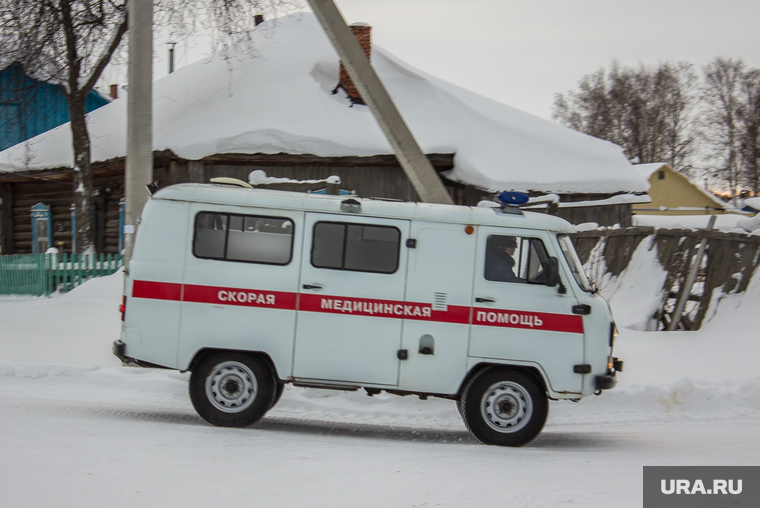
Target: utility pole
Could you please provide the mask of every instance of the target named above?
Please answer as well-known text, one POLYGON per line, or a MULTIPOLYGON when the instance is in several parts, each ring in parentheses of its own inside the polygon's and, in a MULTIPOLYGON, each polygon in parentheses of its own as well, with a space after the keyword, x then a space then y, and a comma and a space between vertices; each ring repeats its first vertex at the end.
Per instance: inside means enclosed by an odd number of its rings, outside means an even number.
POLYGON ((152 139, 152 36, 153 0, 130 0, 128 8, 129 38, 127 125, 127 148, 125 182, 124 259, 126 266, 131 258, 135 235, 142 210, 149 196, 146 186, 152 182, 153 174, 152 139))
POLYGON ((333 0, 309 0, 309 4, 319 20, 340 58, 349 76, 389 141, 401 166, 415 190, 423 202, 454 204, 433 167, 418 144, 348 26, 333 0))

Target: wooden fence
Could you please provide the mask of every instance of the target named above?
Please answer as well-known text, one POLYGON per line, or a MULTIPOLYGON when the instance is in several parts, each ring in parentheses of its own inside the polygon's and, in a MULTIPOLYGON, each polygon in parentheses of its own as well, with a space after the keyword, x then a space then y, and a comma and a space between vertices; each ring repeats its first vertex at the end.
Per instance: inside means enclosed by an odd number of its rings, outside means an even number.
POLYGON ((745 292, 760 261, 760 236, 711 230, 655 229, 651 227, 632 227, 634 228, 598 230, 579 232, 572 235, 575 247, 591 278, 598 282, 607 274, 618 276, 627 268, 637 248, 647 239, 648 248, 656 249, 657 259, 668 274, 662 289, 662 300, 658 314, 652 317, 658 320, 661 330, 669 325, 674 305, 682 291, 689 291, 687 309, 679 324, 684 329, 699 329, 707 313, 714 291, 719 290, 725 294, 745 292), (706 254, 698 268, 697 282, 690 288, 686 288, 684 282, 691 266, 695 261, 699 244, 703 238, 707 239, 706 254), (591 259, 593 251, 600 259, 591 259))
POLYGON ((120 269, 123 265, 123 257, 115 254, 86 255, 68 254, 22 254, 0 256, 0 295, 29 295, 38 296, 49 295, 55 292, 67 292, 91 278, 109 275, 120 269))

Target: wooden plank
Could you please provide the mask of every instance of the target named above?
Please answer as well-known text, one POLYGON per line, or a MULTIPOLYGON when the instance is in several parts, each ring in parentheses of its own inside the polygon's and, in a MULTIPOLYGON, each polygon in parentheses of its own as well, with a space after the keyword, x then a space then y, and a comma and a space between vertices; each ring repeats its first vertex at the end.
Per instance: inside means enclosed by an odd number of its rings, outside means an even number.
POLYGON ((204 165, 204 161, 188 161, 188 178, 190 182, 199 183, 208 183, 207 178, 212 178, 205 174, 204 165))

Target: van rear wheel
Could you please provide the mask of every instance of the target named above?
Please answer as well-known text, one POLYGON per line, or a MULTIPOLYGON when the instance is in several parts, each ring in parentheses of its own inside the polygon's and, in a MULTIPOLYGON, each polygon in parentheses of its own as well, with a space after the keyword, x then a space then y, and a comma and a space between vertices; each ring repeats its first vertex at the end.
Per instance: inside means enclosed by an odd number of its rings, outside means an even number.
POLYGON ((542 430, 548 414, 548 402, 545 392, 530 374, 503 368, 492 368, 484 371, 471 380, 465 388, 459 402, 463 419, 467 427, 477 439, 486 444, 505 446, 522 446, 533 440, 542 430))
POLYGON ((190 378, 189 389, 191 401, 198 414, 207 422, 213 425, 225 427, 245 427, 253 424, 263 417, 272 404, 275 391, 274 378, 270 369, 264 361, 254 356, 238 352, 220 352, 204 357, 193 370, 190 378))

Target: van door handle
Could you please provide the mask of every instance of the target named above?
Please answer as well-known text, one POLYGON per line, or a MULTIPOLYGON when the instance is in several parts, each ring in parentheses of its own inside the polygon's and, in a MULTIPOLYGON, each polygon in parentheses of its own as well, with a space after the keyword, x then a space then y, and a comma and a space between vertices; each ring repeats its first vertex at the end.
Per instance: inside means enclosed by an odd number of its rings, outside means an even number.
POLYGON ((323 288, 323 286, 316 284, 303 284, 302 287, 303 289, 314 290, 322 290, 323 288))
POLYGON ((495 299, 490 298, 476 297, 475 300, 478 303, 494 303, 495 301, 495 299))

